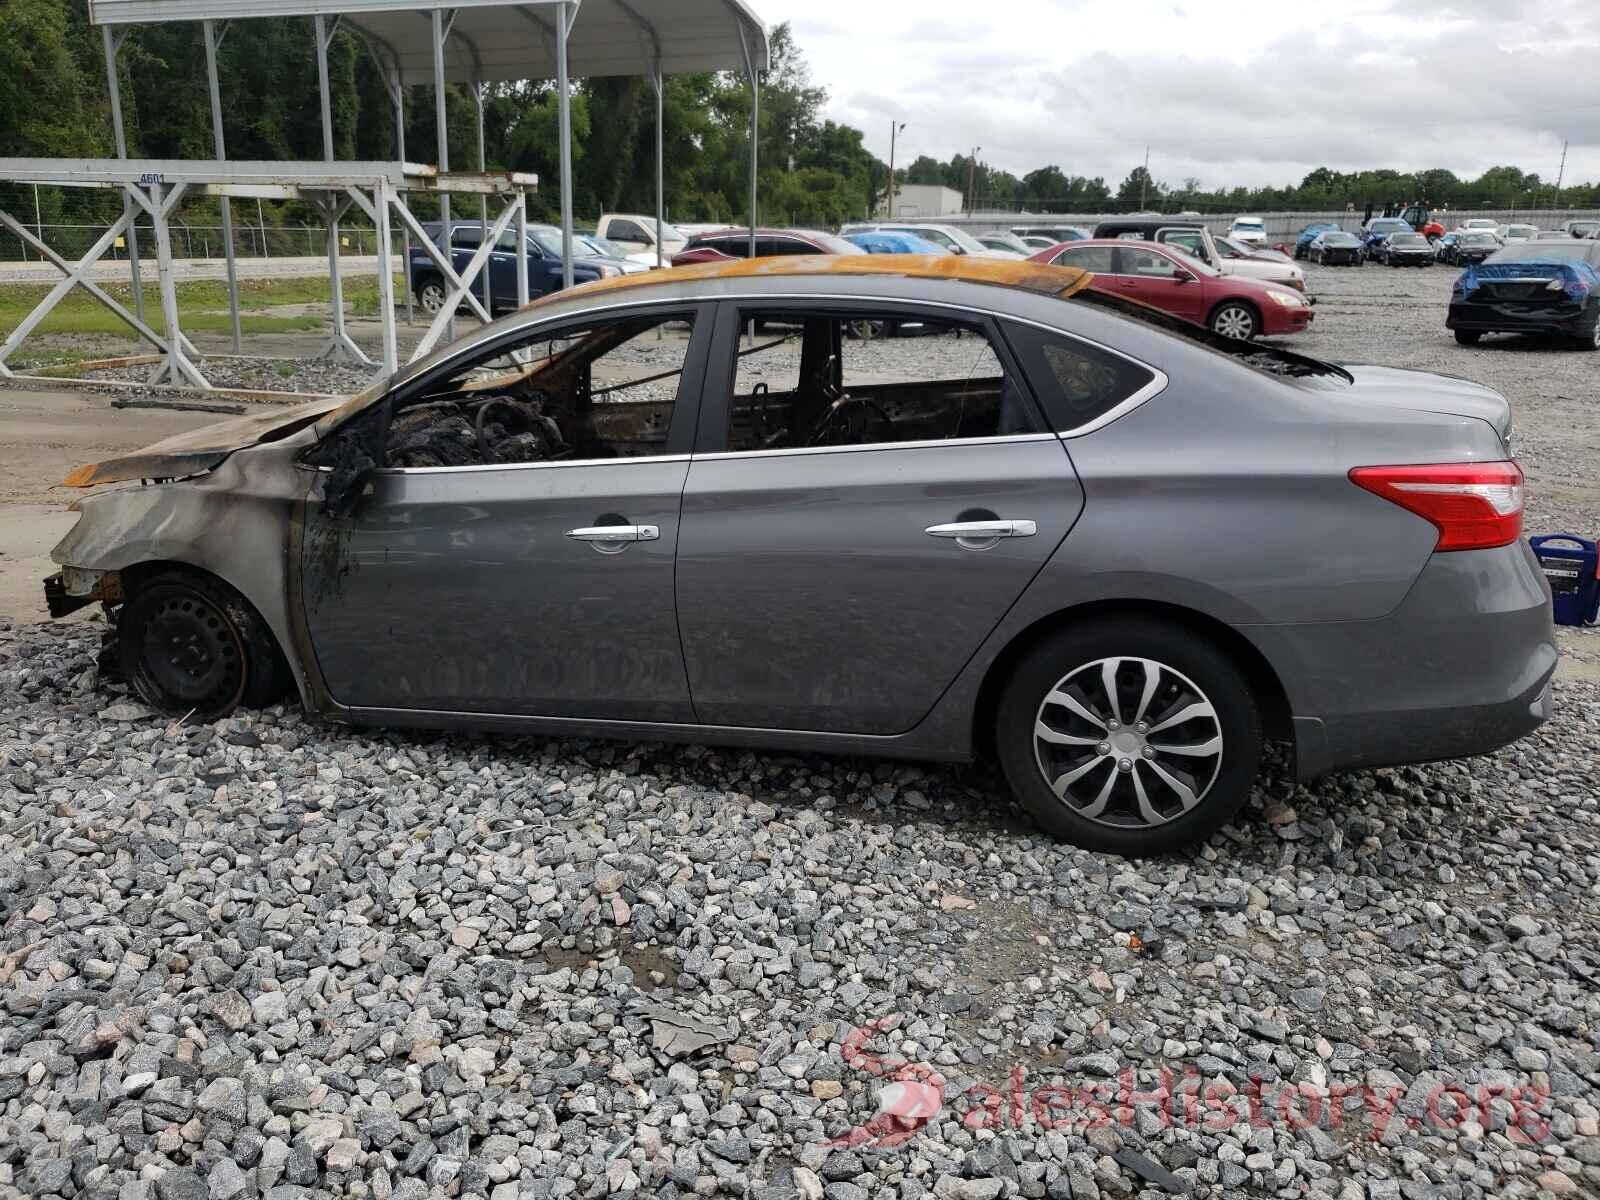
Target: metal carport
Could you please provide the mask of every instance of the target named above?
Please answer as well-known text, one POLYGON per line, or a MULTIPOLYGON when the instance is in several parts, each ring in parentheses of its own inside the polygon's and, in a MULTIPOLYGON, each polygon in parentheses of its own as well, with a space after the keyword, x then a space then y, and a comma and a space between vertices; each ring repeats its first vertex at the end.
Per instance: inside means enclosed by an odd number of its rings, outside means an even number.
MULTIPOLYGON (((479 171, 484 170, 483 86, 491 82, 554 78, 558 86, 563 284, 572 284, 570 76, 644 75, 650 77, 656 96, 656 222, 663 224, 663 79, 666 74, 742 68, 751 87, 749 190, 750 254, 754 254, 757 213, 757 148, 759 124, 759 73, 769 63, 766 27, 742 0, 141 0, 90 0, 90 20, 101 27, 118 158, 127 158, 116 58, 129 25, 195 21, 203 23, 217 158, 226 158, 215 49, 230 23, 253 18, 311 16, 320 80, 325 169, 336 170, 327 65, 328 44, 342 22, 363 35, 383 68, 399 113, 397 162, 404 164, 403 88, 406 84, 431 83, 435 90, 440 172, 449 172, 445 85, 468 83, 478 104, 479 171)), ((239 350, 238 304, 229 201, 222 201, 235 351, 239 350)), ((137 309, 142 320, 138 249, 130 223, 129 254, 137 309)), ((330 349, 349 351, 338 314, 330 349)), ((337 237, 330 258, 337 300, 337 237)), ((441 213, 448 228, 449 197, 440 194, 441 213)))

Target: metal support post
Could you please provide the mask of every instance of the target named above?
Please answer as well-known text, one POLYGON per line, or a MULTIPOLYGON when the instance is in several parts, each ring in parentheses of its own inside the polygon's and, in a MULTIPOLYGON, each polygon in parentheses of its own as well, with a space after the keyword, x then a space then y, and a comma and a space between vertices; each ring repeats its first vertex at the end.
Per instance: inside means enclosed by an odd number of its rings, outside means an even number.
MULTIPOLYGON (((397 62, 391 78, 390 86, 395 105, 398 162, 402 164, 406 161, 405 140, 404 84, 397 62)), ((408 229, 402 224, 402 284, 405 295, 406 317, 408 325, 414 321, 413 295, 410 283, 410 234, 408 229)), ((404 203, 404 196, 402 192, 398 197, 400 203, 404 203)))
POLYGON ((748 200, 749 238, 748 253, 751 258, 756 257, 757 197, 758 144, 759 126, 759 78, 743 22, 738 25, 740 44, 751 92, 750 125, 750 147, 748 200))
POLYGON ((569 0, 561 4, 558 12, 557 39, 557 72, 560 169, 560 207, 562 234, 562 287, 569 288, 573 285, 571 121, 568 69, 568 38, 578 10, 578 4, 569 0))
MULTIPOLYGON (((226 161, 224 126, 220 98, 217 51, 227 26, 219 36, 213 21, 207 20, 203 22, 203 30, 216 154, 219 161, 226 161)), ((223 196, 220 204, 229 297, 233 354, 242 354, 242 336, 237 272, 231 212, 231 198, 223 196)))
MULTIPOLYGON (((117 63, 118 52, 127 31, 114 32, 110 25, 102 26, 103 44, 107 75, 108 93, 111 105, 114 137, 118 157, 123 160, 128 157, 120 95, 120 84, 117 63)), ((128 219, 126 236, 135 314, 142 321, 144 317, 144 302, 140 274, 140 261, 133 203, 125 192, 123 198, 124 214, 128 219)))
MULTIPOLYGON (((525 252, 516 256, 516 284, 518 309, 525 307, 529 302, 528 256, 525 252)), ((516 211, 513 225, 517 244, 525 248, 527 244, 527 225, 526 192, 519 188, 516 194, 516 211)))
POLYGON ((659 50, 654 59, 651 79, 656 98, 655 115, 655 175, 656 265, 658 269, 664 265, 661 231, 664 225, 664 81, 659 50))
MULTIPOLYGON (((444 61, 444 44, 446 29, 443 12, 437 8, 431 11, 433 50, 435 105, 436 111, 437 165, 441 172, 449 171, 449 156, 444 61)), ((441 193, 439 199, 440 225, 438 246, 447 264, 452 258, 451 239, 450 198, 448 193, 441 193)), ((445 334, 450 341, 455 339, 453 309, 446 319, 445 334)))
POLYGON ((392 197, 388 183, 380 180, 374 188, 374 220, 376 231, 378 262, 378 300, 382 329, 382 364, 385 371, 392 373, 398 369, 398 356, 393 288, 392 253, 389 222, 392 197))
POLYGON ((212 387, 185 354, 180 328, 172 250, 168 221, 168 216, 186 189, 184 184, 165 186, 159 183, 150 183, 147 207, 151 216, 156 240, 159 289, 166 335, 166 360, 151 379, 152 384, 167 381, 178 386, 190 385, 209 391, 212 387))
MULTIPOLYGON (((484 113, 484 83, 474 80, 472 86, 476 109, 477 156, 479 172, 486 172, 485 128, 484 113)), ((484 307, 493 313, 492 287, 493 261, 492 255, 482 277, 482 292, 484 307)), ((480 195, 480 231, 486 236, 489 227, 487 195, 480 195)), ((526 247, 521 245, 520 250, 525 253, 526 247)))

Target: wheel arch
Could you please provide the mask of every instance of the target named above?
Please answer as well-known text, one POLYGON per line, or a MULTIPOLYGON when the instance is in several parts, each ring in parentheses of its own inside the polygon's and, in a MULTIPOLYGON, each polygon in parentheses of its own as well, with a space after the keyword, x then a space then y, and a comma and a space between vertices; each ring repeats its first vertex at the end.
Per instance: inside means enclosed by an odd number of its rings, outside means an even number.
POLYGON ((232 595, 254 621, 256 634, 264 638, 265 646, 261 648, 274 660, 264 666, 270 676, 276 676, 280 681, 278 686, 289 692, 299 693, 299 675, 278 631, 274 629, 265 612, 242 587, 211 568, 178 558, 149 557, 140 559, 118 570, 116 574, 123 604, 132 599, 151 581, 174 576, 191 578, 216 590, 219 586, 232 595))
POLYGON ((1193 609, 1154 600, 1117 600, 1094 600, 1043 616, 1016 634, 987 667, 973 710, 972 745, 986 755, 993 752, 993 719, 1003 687, 1018 664, 1041 642, 1065 629, 1102 618, 1144 618, 1171 625, 1209 641, 1221 648, 1244 674, 1259 707, 1265 735, 1271 740, 1295 743, 1291 704, 1278 674, 1262 652, 1235 629, 1216 618, 1193 609))

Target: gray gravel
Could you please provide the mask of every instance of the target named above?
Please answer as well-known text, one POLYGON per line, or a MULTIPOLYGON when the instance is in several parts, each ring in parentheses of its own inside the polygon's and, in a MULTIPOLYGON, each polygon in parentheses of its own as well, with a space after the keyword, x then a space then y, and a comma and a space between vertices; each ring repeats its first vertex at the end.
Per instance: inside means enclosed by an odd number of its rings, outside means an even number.
MULTIPOLYGON (((1042 839, 1012 805, 994 771, 653 745, 347 731, 281 707, 198 728, 163 721, 94 679, 95 625, 0 627, 0 1195, 90 1195, 129 1200, 609 1196, 984 1200, 1165 1195, 1160 1179, 1203 1196, 1515 1197, 1600 1195, 1600 686, 1579 677, 1557 685, 1557 718, 1537 734, 1486 759, 1336 777, 1297 789, 1274 762, 1240 821, 1191 854, 1131 865, 1042 839), (898 1143, 879 1106, 942 1100, 916 1135, 898 1143)), ((1546 478, 1538 447, 1595 436, 1593 421, 1546 392, 1595 359, 1493 348, 1457 352, 1415 307, 1392 305, 1378 335, 1339 312, 1334 287, 1433 287, 1423 276, 1371 269, 1327 284, 1317 332, 1401 362, 1476 375, 1513 391, 1532 477, 1546 478)))

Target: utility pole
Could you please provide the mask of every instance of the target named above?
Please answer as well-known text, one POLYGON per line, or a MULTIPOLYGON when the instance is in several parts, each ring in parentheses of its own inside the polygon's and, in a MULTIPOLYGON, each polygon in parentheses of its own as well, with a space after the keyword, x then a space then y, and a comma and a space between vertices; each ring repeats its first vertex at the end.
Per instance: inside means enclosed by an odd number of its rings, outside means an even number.
POLYGON ((1141 180, 1140 207, 1141 212, 1145 211, 1146 197, 1146 189, 1149 178, 1149 156, 1150 148, 1147 144, 1144 162, 1144 172, 1141 180))
POLYGON ((969 164, 969 175, 967 209, 967 215, 971 216, 975 207, 976 197, 976 173, 977 157, 982 148, 974 146, 969 164))
POLYGON ((1564 176, 1564 169, 1565 159, 1567 155, 1568 142, 1564 140, 1560 163, 1558 170, 1558 178, 1556 182, 1555 191, 1554 207, 1560 208, 1560 197, 1564 176))
POLYGON ((889 171, 886 189, 885 218, 892 220, 894 216, 893 205, 895 186, 895 148, 897 133, 905 128, 905 122, 896 122, 891 120, 891 152, 889 162, 889 171))

